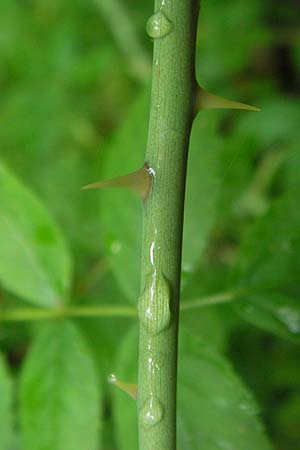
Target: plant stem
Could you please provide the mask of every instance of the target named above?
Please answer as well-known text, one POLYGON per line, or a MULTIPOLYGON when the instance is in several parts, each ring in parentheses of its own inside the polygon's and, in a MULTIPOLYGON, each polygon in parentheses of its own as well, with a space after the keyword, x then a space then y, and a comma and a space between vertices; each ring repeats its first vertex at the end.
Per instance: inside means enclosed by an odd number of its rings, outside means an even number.
MULTIPOLYGON (((72 305, 53 309, 22 307, 3 309, 0 308, 0 322, 8 322, 31 321, 47 320, 65 318, 69 317, 78 318, 119 317, 136 318, 136 312, 135 308, 129 306, 117 305, 112 306, 108 305, 100 305, 96 306, 92 305, 83 306, 79 305, 72 305)), ((188 311, 199 308, 228 302, 239 299, 238 292, 223 292, 186 301, 180 305, 180 311, 188 311)))
POLYGON ((187 311, 193 309, 199 308, 200 307, 213 305, 230 302, 237 299, 238 297, 237 293, 235 292, 223 292, 221 293, 212 295, 205 297, 200 298, 186 301, 185 302, 181 304, 180 310, 183 311, 187 311))
POLYGON ((86 306, 82 306, 63 306, 60 308, 51 309, 39 308, 10 308, 6 310, 0 310, 0 322, 34 321, 56 319, 71 317, 85 318, 108 317, 123 317, 136 318, 136 312, 134 308, 121 306, 91 306, 93 305, 86 306))
POLYGON ((176 394, 178 323, 183 215, 187 156, 194 104, 193 94, 195 85, 194 62, 198 0, 155 0, 155 14, 148 22, 148 32, 154 39, 152 94, 146 160, 154 173, 152 191, 144 207, 142 250, 142 272, 141 276, 142 292, 139 301, 140 334, 139 345, 138 408, 139 450, 176 450, 176 394))

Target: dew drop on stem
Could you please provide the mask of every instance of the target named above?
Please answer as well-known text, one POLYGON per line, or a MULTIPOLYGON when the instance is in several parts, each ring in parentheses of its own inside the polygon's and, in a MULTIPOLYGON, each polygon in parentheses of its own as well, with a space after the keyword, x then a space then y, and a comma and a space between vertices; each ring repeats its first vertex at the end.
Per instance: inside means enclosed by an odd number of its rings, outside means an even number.
POLYGON ((153 15, 148 19, 146 26, 146 30, 149 36, 154 39, 164 38, 166 36, 171 32, 173 28, 173 24, 167 17, 164 12, 160 9, 153 15))
POLYGON ((163 406, 156 396, 152 395, 150 395, 146 400, 140 412, 141 416, 142 425, 146 428, 150 428, 154 426, 160 422, 163 418, 164 413, 164 409, 163 406))

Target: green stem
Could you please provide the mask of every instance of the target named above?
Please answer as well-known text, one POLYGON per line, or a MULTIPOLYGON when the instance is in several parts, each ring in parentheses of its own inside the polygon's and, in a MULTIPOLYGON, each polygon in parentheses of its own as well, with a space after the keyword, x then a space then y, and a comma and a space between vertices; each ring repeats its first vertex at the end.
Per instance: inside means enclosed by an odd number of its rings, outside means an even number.
POLYGON ((121 306, 66 306, 59 308, 52 309, 36 308, 11 308, 7 310, 0 310, 0 322, 32 321, 55 319, 70 317, 86 318, 107 317, 123 317, 136 318, 136 312, 134 308, 121 306))
POLYGON ((148 32, 154 39, 152 93, 148 140, 146 159, 153 172, 153 182, 152 191, 145 205, 144 211, 142 249, 142 292, 139 302, 140 333, 139 344, 138 409, 139 450, 174 450, 176 446, 176 400, 177 354, 179 302, 182 236, 185 185, 188 144, 191 127, 194 104, 193 97, 195 84, 194 65, 194 54, 198 0, 155 0, 155 14, 148 22, 148 32))
MULTIPOLYGON (((102 305, 96 306, 90 305, 84 306, 76 305, 72 306, 64 307, 53 309, 23 307, 4 309, 0 310, 0 322, 34 321, 55 319, 71 317, 84 318, 113 317, 121 317, 136 318, 136 311, 134 307, 118 306, 119 305, 112 306, 102 305)), ((180 305, 180 311, 188 311, 199 308, 224 303, 239 299, 237 292, 224 292, 196 299, 186 301, 180 305)))
POLYGON ((194 309, 199 307, 208 306, 224 303, 231 302, 237 299, 238 297, 237 293, 233 292, 223 292, 225 293, 221 293, 201 298, 187 301, 181 304, 180 310, 183 311, 194 309))

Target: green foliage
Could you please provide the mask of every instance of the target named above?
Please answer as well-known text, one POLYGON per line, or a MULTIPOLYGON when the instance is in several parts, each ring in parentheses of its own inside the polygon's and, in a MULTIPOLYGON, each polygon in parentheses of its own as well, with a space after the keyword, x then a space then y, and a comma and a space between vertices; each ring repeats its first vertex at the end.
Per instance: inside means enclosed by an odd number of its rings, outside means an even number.
POLYGON ((101 393, 99 389, 99 384, 90 352, 78 331, 73 324, 66 322, 58 322, 54 324, 46 324, 40 329, 35 338, 21 374, 20 395, 21 432, 22 448, 34 450, 41 449, 67 449, 84 448, 90 450, 99 448, 100 415, 101 393))
MULTIPOLYGON (((29 450, 135 449, 135 402, 104 382, 109 372, 115 372, 121 381, 137 382, 136 338, 125 333, 135 319, 97 317, 97 308, 135 305, 139 289, 141 202, 132 192, 116 189, 82 192, 79 187, 91 182, 129 173, 143 166, 149 110, 151 43, 141 27, 152 10, 151 2, 127 0, 108 2, 1 0, 0 13, 0 100, 0 352, 0 450, 29 450), (32 319, 40 311, 56 311, 61 315, 69 305, 75 312, 78 305, 91 312, 91 318, 57 320, 33 326, 31 322, 3 324, 11 312, 32 319), (117 26, 108 16, 110 4, 119 17, 117 26), (130 40, 121 31, 130 26, 130 40)), ((228 1, 202 1, 197 48, 197 77, 204 86, 220 95, 255 104, 263 110, 259 113, 203 111, 195 118, 190 145, 186 198, 182 282, 182 307, 194 302, 195 308, 182 310, 179 367, 178 439, 180 449, 268 450, 267 433, 278 450, 295 450, 299 444, 299 358, 300 318, 299 261, 300 241, 299 184, 300 180, 299 44, 295 7, 291 0, 276 6, 272 1, 228 1), (216 294, 230 293, 232 299, 222 305, 213 303, 216 294)))
MULTIPOLYGON (((257 407, 251 395, 234 373, 228 362, 200 338, 193 335, 184 327, 180 332, 179 353, 178 384, 178 445, 181 450, 193 448, 215 450, 229 447, 244 450, 255 448, 264 450, 271 449, 257 416, 258 412, 257 407)), ((115 420, 119 446, 121 450, 137 449, 137 431, 128 434, 128 430, 136 420, 136 413, 134 405, 129 403, 123 393, 116 392, 114 396, 115 404, 115 420)), ((118 371, 125 379, 134 380, 137 368, 137 333, 131 331, 123 343, 118 358, 118 371)))
POLYGON ((6 363, 1 353, 0 356, 0 396, 1 400, 0 405, 0 450, 7 450, 12 444, 13 429, 12 425, 12 381, 7 368, 6 363))
POLYGON ((298 192, 293 190, 288 192, 275 202, 267 214, 248 228, 241 242, 240 255, 234 275, 235 285, 247 293, 237 305, 238 310, 243 317, 255 324, 280 335, 294 339, 299 342, 300 334, 300 323, 299 290, 298 275, 300 270, 298 252, 300 248, 300 238, 299 233, 300 215, 298 205, 298 192), (286 219, 288 210, 288 221, 286 219))
POLYGON ((23 298, 35 304, 51 307, 64 302, 70 286, 70 259, 63 238, 46 210, 31 193, 16 180, 0 162, 0 234, 6 238, 1 241, 0 279, 4 287, 23 298))

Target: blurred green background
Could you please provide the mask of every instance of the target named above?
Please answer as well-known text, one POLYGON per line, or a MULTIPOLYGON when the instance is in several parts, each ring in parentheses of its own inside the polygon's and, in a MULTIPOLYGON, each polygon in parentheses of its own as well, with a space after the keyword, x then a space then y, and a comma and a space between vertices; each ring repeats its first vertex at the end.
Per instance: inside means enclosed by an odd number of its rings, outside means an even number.
MULTIPOLYGON (((0 0, 0 158, 45 204, 61 227, 71 250, 74 260, 72 303, 127 302, 129 288, 122 290, 122 274, 116 274, 108 253, 116 251, 115 238, 102 232, 103 222, 121 220, 127 209, 113 209, 105 214, 115 214, 114 220, 103 217, 112 201, 104 198, 102 206, 97 193, 83 194, 79 187, 108 175, 122 174, 124 169, 135 169, 142 159, 130 154, 138 133, 145 137, 147 125, 142 114, 132 113, 150 90, 151 56, 152 43, 144 31, 144 25, 153 8, 152 1, 56 0, 0 0)), ((267 212, 272 202, 288 189, 299 191, 300 171, 300 104, 300 7, 297 0, 278 1, 264 0, 204 0, 201 4, 197 50, 197 76, 200 83, 214 93, 259 106, 262 110, 259 114, 240 112, 217 112, 203 117, 203 127, 211 118, 222 147, 216 182, 222 184, 217 207, 203 246, 203 256, 193 277, 205 279, 200 289, 205 293, 222 291, 244 234, 253 223, 267 212)), ((267 333, 238 318, 233 310, 218 313, 218 321, 211 320, 205 332, 210 340, 218 339, 220 326, 226 329, 220 338, 222 347, 259 401, 267 430, 278 450, 296 450, 300 441, 300 344, 267 333)), ((108 320, 100 323, 94 319, 81 325, 91 342, 103 377, 112 367, 112 360, 128 324, 126 320, 114 320, 114 333, 108 320)), ((17 374, 30 341, 32 327, 23 324, 0 324, 0 347, 6 354, 12 370, 17 374)), ((20 304, 20 299, 0 288, 0 304, 4 307, 20 304)), ((189 267, 184 266, 183 280, 190 280, 189 267)), ((195 146, 206 145, 205 136, 195 146)), ((200 326, 191 319, 191 326, 200 326)), ((197 209, 197 197, 192 206, 197 209)), ((209 199, 206 214, 210 214, 209 199)), ((291 208, 300 208, 295 202, 291 208)), ((215 195, 209 191, 204 196, 215 195)))

